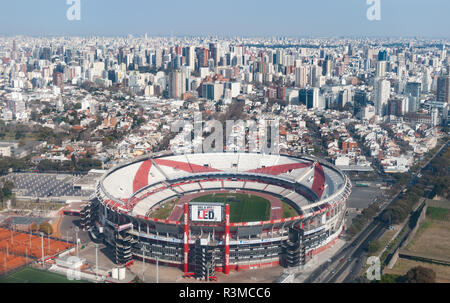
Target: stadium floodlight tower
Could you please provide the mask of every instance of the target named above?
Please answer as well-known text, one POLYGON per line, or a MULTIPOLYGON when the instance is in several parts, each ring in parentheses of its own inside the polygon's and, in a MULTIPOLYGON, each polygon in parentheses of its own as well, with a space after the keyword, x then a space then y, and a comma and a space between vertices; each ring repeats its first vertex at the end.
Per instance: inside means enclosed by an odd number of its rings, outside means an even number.
POLYGON ((98 278, 98 249, 99 245, 96 243, 95 242, 96 254, 96 281, 98 278))
POLYGON ((145 279, 145 275, 144 277, 145 271, 145 253, 148 252, 148 251, 145 245, 142 245, 142 251, 143 255, 142 259, 143 263, 142 268, 142 280, 144 283, 145 279))
POLYGON ((77 227, 75 227, 76 239, 76 250, 77 258, 79 258, 79 250, 78 243, 79 241, 78 236, 79 228, 77 227))
POLYGON ((43 266, 44 264, 44 250, 43 237, 44 233, 42 232, 40 232, 41 238, 41 247, 42 261, 43 266))

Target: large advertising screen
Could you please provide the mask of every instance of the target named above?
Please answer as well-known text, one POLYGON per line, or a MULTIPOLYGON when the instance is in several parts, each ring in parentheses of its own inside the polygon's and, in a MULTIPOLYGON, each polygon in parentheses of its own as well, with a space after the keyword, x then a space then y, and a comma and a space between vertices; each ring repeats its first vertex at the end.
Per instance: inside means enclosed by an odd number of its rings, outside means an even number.
POLYGON ((223 222, 223 204, 199 203, 194 203, 196 204, 191 204, 190 209, 190 216, 191 221, 214 222, 223 222))

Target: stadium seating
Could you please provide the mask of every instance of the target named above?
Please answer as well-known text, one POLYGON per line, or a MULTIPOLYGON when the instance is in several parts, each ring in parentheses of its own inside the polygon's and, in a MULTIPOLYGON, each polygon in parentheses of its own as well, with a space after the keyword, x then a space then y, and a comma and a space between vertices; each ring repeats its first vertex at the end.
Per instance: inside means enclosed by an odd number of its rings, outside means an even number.
POLYGON ((142 162, 137 162, 139 163, 134 163, 116 170, 114 173, 108 175, 103 181, 104 187, 108 189, 109 193, 116 198, 129 198, 133 193, 133 182, 134 178, 130 178, 130 176, 135 176, 142 162))
POLYGON ((264 183, 263 183, 248 181, 245 184, 245 189, 262 190, 268 185, 264 183))
POLYGON ((201 184, 202 188, 205 189, 222 188, 222 182, 220 181, 202 181, 201 184))
POLYGON ((265 191, 273 193, 278 195, 285 190, 283 187, 272 185, 268 185, 265 190, 265 191))
POLYGON ((233 188, 242 189, 244 185, 244 181, 234 181, 224 180, 224 187, 227 188, 233 188))

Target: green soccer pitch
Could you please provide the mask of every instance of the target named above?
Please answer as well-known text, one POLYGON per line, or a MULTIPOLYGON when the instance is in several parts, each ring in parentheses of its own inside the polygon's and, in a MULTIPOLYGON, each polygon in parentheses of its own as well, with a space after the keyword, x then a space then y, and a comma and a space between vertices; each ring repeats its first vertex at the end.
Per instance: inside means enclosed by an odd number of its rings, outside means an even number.
POLYGON ((88 283, 87 281, 77 280, 70 280, 63 275, 58 274, 42 270, 31 268, 24 268, 14 273, 4 277, 0 277, 0 283, 88 283))
POLYGON ((215 194, 210 194, 195 198, 192 202, 224 203, 229 204, 230 206, 230 222, 234 223, 241 222, 266 221, 270 219, 271 204, 267 199, 257 196, 245 194, 233 193, 217 193, 215 194))

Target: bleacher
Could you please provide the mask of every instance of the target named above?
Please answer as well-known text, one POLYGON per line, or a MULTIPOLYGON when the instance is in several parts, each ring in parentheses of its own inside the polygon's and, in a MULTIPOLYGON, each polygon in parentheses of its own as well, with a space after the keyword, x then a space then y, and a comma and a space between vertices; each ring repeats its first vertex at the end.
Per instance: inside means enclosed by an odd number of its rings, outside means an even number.
POLYGON ((239 154, 238 170, 240 172, 245 172, 254 169, 258 168, 259 162, 259 158, 254 156, 255 155, 247 154, 239 154))
POLYGON ((293 191, 293 183, 296 182, 312 190, 323 199, 335 193, 345 185, 345 180, 338 171, 326 165, 321 165, 309 159, 298 159, 276 155, 237 153, 211 153, 209 154, 193 154, 179 155, 157 158, 124 166, 105 177, 103 181, 104 189, 108 194, 108 198, 113 200, 124 199, 130 199, 129 207, 135 206, 135 212, 144 215, 155 205, 160 202, 184 193, 204 190, 239 189, 258 191, 263 191, 284 197, 302 207, 309 204, 309 199, 293 191), (133 191, 137 188, 143 190, 133 198, 133 191), (281 183, 280 178, 285 180, 287 186, 274 184, 281 183), (261 173, 261 177, 253 177, 261 173), (277 175, 277 181, 272 177, 277 175), (240 177, 239 173, 246 173, 240 177), (151 166, 145 167, 151 162, 151 166), (273 175, 271 178, 266 175, 273 175))
POLYGON ((142 163, 138 162, 121 168, 117 170, 113 173, 108 175, 103 181, 104 188, 108 188, 109 194, 116 198, 129 198, 133 193, 133 181, 136 174, 139 168, 142 163))
POLYGON ((208 181, 204 180, 206 181, 201 181, 201 185, 203 189, 209 189, 218 188, 222 188, 222 183, 219 179, 219 181, 208 181))
POLYGON ((132 212, 136 215, 146 216, 147 212, 157 204, 177 195, 177 193, 171 189, 167 188, 160 191, 151 194, 140 200, 135 206, 132 212))
POLYGON ((268 185, 264 183, 263 183, 247 181, 245 184, 245 189, 262 190, 268 185))
POLYGON ((345 180, 344 180, 334 171, 330 169, 326 168, 324 168, 325 172, 325 188, 323 193, 322 198, 326 198, 340 189, 345 185, 345 180))
POLYGON ((273 185, 272 186, 271 184, 266 187, 265 191, 273 193, 279 195, 286 189, 284 188, 279 186, 273 185))
POLYGON ((185 192, 187 192, 201 190, 201 188, 197 181, 193 183, 189 183, 177 186, 180 188, 185 192))
POLYGON ((233 188, 242 189, 244 186, 244 181, 236 181, 224 180, 224 187, 227 188, 233 188))

